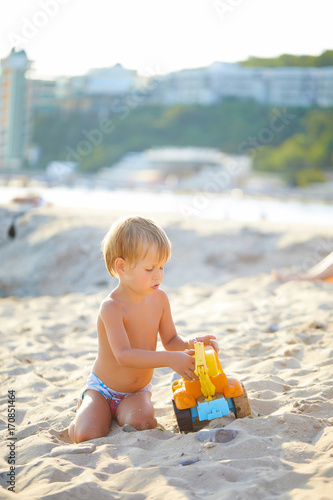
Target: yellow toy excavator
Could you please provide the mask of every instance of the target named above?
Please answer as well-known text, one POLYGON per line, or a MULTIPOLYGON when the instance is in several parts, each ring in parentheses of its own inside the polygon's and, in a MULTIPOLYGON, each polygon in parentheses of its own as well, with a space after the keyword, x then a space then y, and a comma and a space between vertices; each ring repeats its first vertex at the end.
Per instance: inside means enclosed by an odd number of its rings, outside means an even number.
POLYGON ((183 378, 173 382, 172 386, 173 396, 173 405, 178 425, 180 432, 189 432, 193 430, 193 424, 195 420, 204 421, 211 420, 233 412, 236 418, 242 418, 251 415, 251 410, 246 391, 242 383, 235 379, 226 377, 215 350, 209 346, 204 346, 203 342, 197 342, 195 345, 195 373, 199 379, 188 381, 183 378))

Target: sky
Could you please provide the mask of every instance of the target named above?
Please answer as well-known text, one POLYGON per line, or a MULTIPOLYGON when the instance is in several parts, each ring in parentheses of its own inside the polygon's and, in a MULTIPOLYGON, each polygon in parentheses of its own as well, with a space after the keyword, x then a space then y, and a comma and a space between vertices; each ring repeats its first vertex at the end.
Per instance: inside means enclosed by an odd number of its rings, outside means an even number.
POLYGON ((53 77, 65 75, 82 75, 92 68, 109 67, 119 63, 128 68, 137 70, 142 74, 162 74, 187 68, 205 67, 216 61, 233 62, 244 60, 250 56, 265 57, 274 57, 284 53, 318 55, 328 49, 333 49, 333 0, 1 0, 0 29, 0 58, 6 57, 14 45, 25 50, 29 59, 33 61, 32 70, 35 77, 53 77))

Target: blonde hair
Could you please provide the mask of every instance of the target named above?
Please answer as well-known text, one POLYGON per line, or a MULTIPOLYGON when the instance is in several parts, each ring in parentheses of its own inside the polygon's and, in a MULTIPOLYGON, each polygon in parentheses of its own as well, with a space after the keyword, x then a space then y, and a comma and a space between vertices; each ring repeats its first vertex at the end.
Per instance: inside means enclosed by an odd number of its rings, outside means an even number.
POLYGON ((122 217, 114 222, 104 238, 101 246, 106 266, 112 277, 118 277, 115 267, 115 262, 117 258, 122 258, 127 261, 131 265, 136 265, 139 259, 145 257, 151 245, 157 245, 157 256, 158 262, 168 261, 171 255, 171 244, 165 232, 160 226, 150 219, 138 216, 122 217))

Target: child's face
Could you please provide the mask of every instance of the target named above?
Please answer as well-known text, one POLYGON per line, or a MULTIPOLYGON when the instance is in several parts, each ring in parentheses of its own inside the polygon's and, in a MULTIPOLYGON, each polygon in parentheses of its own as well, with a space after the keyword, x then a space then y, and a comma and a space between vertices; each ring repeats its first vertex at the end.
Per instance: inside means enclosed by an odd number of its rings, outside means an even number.
POLYGON ((122 278, 125 283, 136 293, 144 295, 149 295, 158 289, 163 279, 165 261, 163 262, 158 262, 157 252, 157 248, 153 246, 148 251, 144 258, 139 259, 135 266, 125 263, 125 272, 122 278))

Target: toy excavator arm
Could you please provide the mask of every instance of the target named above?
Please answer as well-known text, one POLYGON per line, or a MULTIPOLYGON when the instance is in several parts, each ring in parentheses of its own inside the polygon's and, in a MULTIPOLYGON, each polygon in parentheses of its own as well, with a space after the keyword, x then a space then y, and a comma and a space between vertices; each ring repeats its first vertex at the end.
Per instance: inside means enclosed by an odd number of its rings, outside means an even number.
POLYGON ((206 362, 204 342, 196 342, 194 348, 195 346, 195 368, 194 372, 199 378, 201 386, 201 390, 206 400, 211 400, 214 395, 216 390, 215 386, 210 379, 208 366, 206 362))

